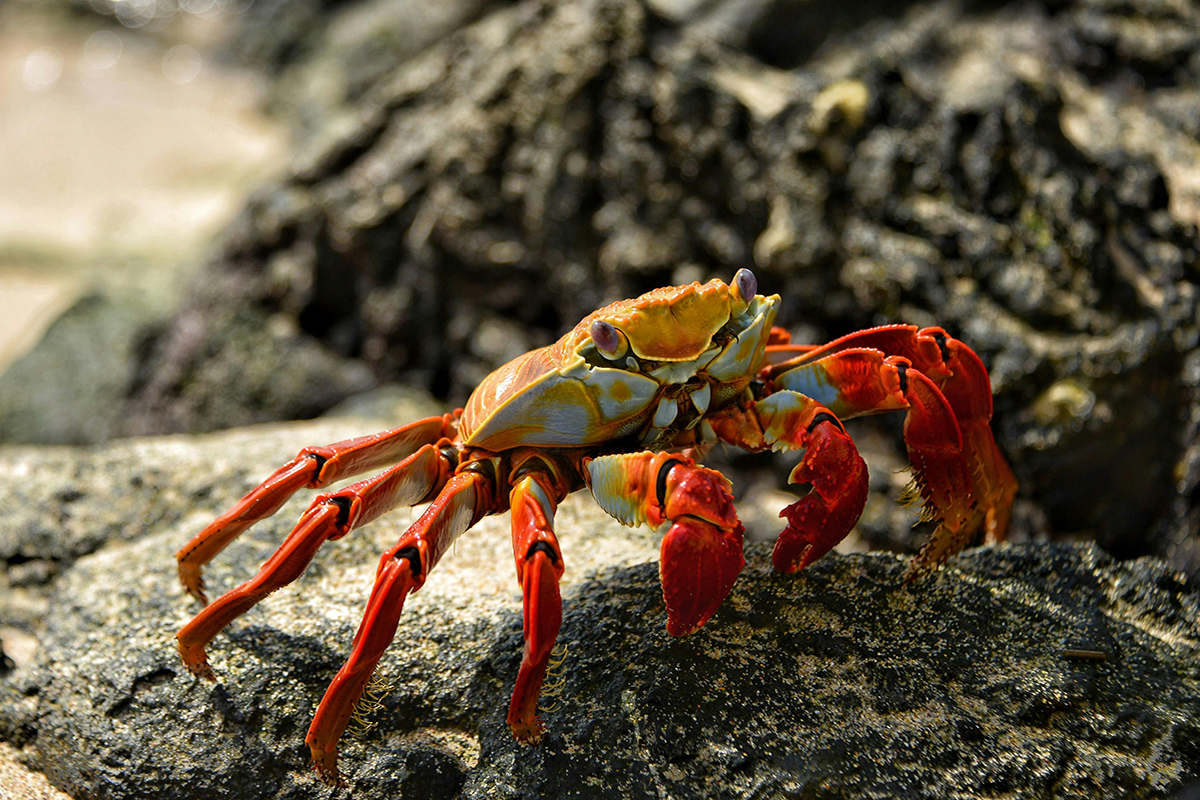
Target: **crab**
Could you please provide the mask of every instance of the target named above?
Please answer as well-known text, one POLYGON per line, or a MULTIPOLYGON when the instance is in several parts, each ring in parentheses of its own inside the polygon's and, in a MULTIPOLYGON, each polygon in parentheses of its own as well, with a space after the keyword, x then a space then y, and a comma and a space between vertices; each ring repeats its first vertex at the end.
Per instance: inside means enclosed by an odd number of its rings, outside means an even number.
POLYGON ((383 557, 348 658, 321 700, 306 736, 314 767, 325 782, 340 783, 336 746, 395 632, 405 598, 419 589, 453 542, 484 516, 510 510, 516 575, 523 592, 524 650, 506 720, 516 740, 535 744, 545 732, 536 708, 562 618, 559 582, 566 565, 553 524, 557 507, 568 494, 586 487, 603 510, 627 526, 647 524, 663 534, 659 565, 669 635, 693 634, 715 615, 744 566, 742 530, 728 479, 694 460, 717 441, 751 451, 803 450, 788 482, 809 490, 779 513, 787 522, 771 553, 775 569, 794 573, 822 557, 849 533, 864 510, 869 473, 841 420, 878 412, 905 411, 904 437, 916 487, 935 528, 907 569, 909 580, 925 575, 973 540, 999 541, 1007 529, 1017 483, 991 434, 992 391, 987 371, 975 352, 940 328, 891 325, 857 331, 822 346, 794 345, 786 332, 773 326, 781 298, 757 294, 756 276, 742 268, 728 285, 720 280, 664 288, 596 310, 553 345, 530 351, 488 375, 460 410, 366 437, 305 449, 192 539, 177 555, 180 578, 187 592, 206 604, 201 568, 250 525, 275 513, 299 488, 321 488, 346 477, 389 467, 371 478, 316 497, 286 539, 255 576, 205 607, 177 635, 179 653, 192 674, 214 680, 205 647, 222 629, 272 592, 300 577, 320 547, 400 506, 430 505, 383 557))

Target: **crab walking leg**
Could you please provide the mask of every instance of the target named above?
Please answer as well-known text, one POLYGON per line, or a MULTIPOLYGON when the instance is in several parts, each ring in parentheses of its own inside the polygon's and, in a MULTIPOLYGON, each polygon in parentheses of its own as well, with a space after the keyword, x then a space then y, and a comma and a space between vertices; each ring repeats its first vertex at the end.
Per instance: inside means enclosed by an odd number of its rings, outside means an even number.
POLYGON ((495 508, 493 479, 469 468, 451 478, 418 521, 414 523, 396 545, 382 556, 365 613, 355 636, 351 654, 331 683, 318 707, 306 737, 315 769, 326 783, 341 784, 337 766, 337 745, 379 660, 394 637, 405 598, 424 584, 426 577, 455 539, 495 508))
POLYGON ((180 579, 189 594, 207 605, 201 569, 234 539, 256 522, 272 515, 300 488, 319 488, 338 480, 395 463, 410 456, 420 447, 452 436, 458 415, 448 414, 438 417, 431 417, 394 430, 348 440, 325 446, 307 447, 194 537, 176 554, 180 579))
POLYGON ((961 341, 949 337, 940 329, 924 329, 920 334, 929 336, 939 343, 951 375, 941 385, 941 390, 954 412, 962 433, 963 449, 972 483, 972 491, 978 502, 977 511, 982 517, 981 523, 985 534, 985 543, 992 544, 1004 539, 1009 524, 1012 504, 1017 488, 1016 478, 996 444, 990 425, 993 412, 993 393, 988 373, 978 355, 961 341))
POLYGON ((539 741, 545 729, 536 713, 548 663, 562 621, 562 608, 559 584, 564 568, 563 557, 553 529, 553 521, 558 503, 569 491, 551 465, 540 459, 530 459, 519 472, 510 494, 513 548, 518 582, 522 584, 524 652, 507 719, 515 739, 529 745, 539 741))
POLYGON ((773 567, 784 572, 794 572, 807 566, 824 555, 846 536, 860 518, 868 492, 868 475, 866 466, 838 418, 820 403, 800 393, 784 390, 742 407, 732 406, 710 420, 715 433, 722 440, 752 451, 771 449, 805 449, 804 456, 789 476, 789 483, 812 485, 808 493, 781 511, 780 516, 787 518, 787 525, 777 540, 772 555, 773 567))
POLYGON ((668 616, 667 629, 672 636, 688 635, 703 626, 726 598, 745 562, 742 550, 744 529, 737 517, 728 480, 719 472, 696 465, 691 459, 675 453, 640 452, 599 457, 585 462, 585 478, 597 502, 606 512, 625 525, 648 523, 657 530, 666 528, 660 551, 660 574, 668 616))
POLYGON ((215 681, 215 677, 208 664, 205 650, 208 643, 234 619, 243 614, 265 596, 298 578, 308 565, 319 547, 326 541, 339 538, 397 506, 418 504, 442 488, 455 466, 449 458, 434 445, 426 445, 399 464, 381 474, 338 491, 317 497, 282 544, 263 565, 256 576, 223 595, 198 613, 177 635, 178 646, 184 663, 192 673, 215 681))

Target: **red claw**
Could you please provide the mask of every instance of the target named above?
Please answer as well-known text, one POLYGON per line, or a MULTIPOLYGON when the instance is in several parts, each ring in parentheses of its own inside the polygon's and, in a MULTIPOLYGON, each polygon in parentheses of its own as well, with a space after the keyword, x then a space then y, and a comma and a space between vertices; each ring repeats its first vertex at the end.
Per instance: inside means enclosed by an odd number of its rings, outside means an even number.
POLYGON ((695 517, 683 517, 675 522, 662 541, 660 557, 660 574, 668 616, 667 629, 671 636, 683 636, 698 630, 711 618, 727 596, 745 563, 742 549, 744 528, 739 521, 732 530, 725 530, 695 517))
POLYGON ((668 615, 668 632, 675 636, 687 635, 700 628, 711 618, 728 594, 745 563, 742 550, 744 529, 737 517, 728 480, 717 471, 680 462, 668 467, 665 485, 665 502, 661 509, 652 509, 651 524, 668 521, 673 523, 662 542, 660 553, 660 573, 668 615))
POLYGON ((589 460, 586 467, 594 496, 603 508, 624 524, 648 523, 657 529, 669 526, 660 549, 660 573, 668 615, 668 633, 677 636, 693 633, 710 619, 731 589, 745 562, 742 551, 744 529, 737 516, 729 481, 718 471, 696 465, 691 459, 676 452, 647 452, 611 455, 589 460))
POLYGON ((791 573, 802 569, 823 556, 847 535, 862 514, 868 491, 868 475, 866 465, 851 440, 841 427, 831 417, 814 426, 807 438, 807 449, 802 460, 793 471, 789 479, 791 483, 812 483, 812 489, 808 494, 781 511, 780 516, 788 519, 788 525, 778 538, 772 554, 773 565, 778 570, 791 573))

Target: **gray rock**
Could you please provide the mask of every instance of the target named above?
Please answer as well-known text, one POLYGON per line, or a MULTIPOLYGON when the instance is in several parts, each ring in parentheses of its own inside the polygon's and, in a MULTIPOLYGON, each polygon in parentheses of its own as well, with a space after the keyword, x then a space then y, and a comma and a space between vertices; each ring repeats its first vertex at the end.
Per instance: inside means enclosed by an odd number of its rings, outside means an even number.
MULTIPOLYGON (((903 584, 904 558, 886 554, 831 555, 796 577, 771 572, 766 542, 748 545, 748 566, 721 611, 699 634, 674 640, 665 633, 653 534, 619 526, 578 494, 562 505, 557 522, 567 562, 561 692, 548 700, 548 738, 534 749, 515 744, 503 721, 520 654, 520 602, 513 572, 506 516, 489 518, 461 539, 405 608, 398 636, 379 669, 389 687, 368 731, 344 743, 342 765, 356 798, 576 796, 580 797, 947 796, 1169 797, 1200 774, 1200 596, 1193 585, 1151 558, 1119 564, 1094 546, 1021 545, 969 551, 917 585, 903 584)), ((68 510, 75 526, 124 533, 64 566, 47 581, 53 597, 44 620, 25 620, 41 643, 34 657, 0 681, 0 737, 21 744, 56 786, 80 798, 267 798, 336 796, 308 771, 303 735, 327 682, 345 657, 380 553, 400 536, 413 514, 399 511, 324 548, 302 579, 269 597, 215 640, 210 650, 219 683, 196 681, 179 664, 172 635, 197 609, 176 583, 173 552, 212 516, 301 446, 357 434, 392 422, 347 417, 189 437, 129 440, 95 448, 3 448, 1 462, 22 477, 0 481, 6 509, 28 499, 41 520, 7 517, 0 531, 12 563, 80 548, 45 535, 68 510), (154 487, 128 486, 130 474, 155 475, 154 487), (77 498, 53 500, 68 481, 77 498)), ((227 589, 249 576, 281 540, 307 500, 298 498, 227 548, 205 573, 213 591, 227 589)))
POLYGON ((83 444, 108 440, 121 432, 119 418, 114 413, 132 389, 138 357, 137 348, 150 334, 151 325, 163 325, 170 307, 156 307, 143 296, 96 292, 77 301, 52 324, 37 347, 0 374, 0 441, 15 443, 49 442, 83 444))

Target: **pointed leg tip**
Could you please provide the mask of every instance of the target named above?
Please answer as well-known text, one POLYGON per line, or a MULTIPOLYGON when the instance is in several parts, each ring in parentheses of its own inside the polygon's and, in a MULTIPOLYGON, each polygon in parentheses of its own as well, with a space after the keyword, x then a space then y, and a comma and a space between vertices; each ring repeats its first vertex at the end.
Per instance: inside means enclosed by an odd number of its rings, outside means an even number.
POLYGON ((694 623, 673 619, 669 616, 668 618, 667 627, 668 634, 674 637, 683 637, 694 633, 704 626, 707 619, 694 623))
POLYGON ((521 722, 514 723, 510 722, 510 727, 514 737, 517 742, 523 745, 530 746, 538 744, 543 738, 545 734, 545 726, 541 721, 535 717, 532 721, 527 723, 521 722))
POLYGON ((179 577, 185 591, 203 606, 208 606, 208 599, 205 592, 204 582, 199 568, 181 563, 179 567, 179 577))
POLYGON ((206 652, 204 647, 187 646, 182 641, 178 641, 178 648, 182 661, 191 674, 199 678, 214 682, 216 681, 216 676, 207 660, 206 652))
POLYGON ((207 662, 198 665, 186 664, 187 667, 191 674, 197 678, 205 680, 209 682, 216 682, 216 674, 207 662))
POLYGON ((311 766, 317 773, 322 782, 327 785, 338 788, 346 788, 347 784, 337 767, 337 754, 336 749, 325 751, 318 751, 316 747, 310 745, 312 756, 311 766))
POLYGON ((904 583, 910 586, 929 577, 939 571, 945 560, 931 561, 920 553, 910 559, 903 576, 904 583))
POLYGON ((198 665, 187 664, 188 670, 196 677, 211 682, 215 683, 217 679, 214 671, 208 663, 205 662, 198 665))

